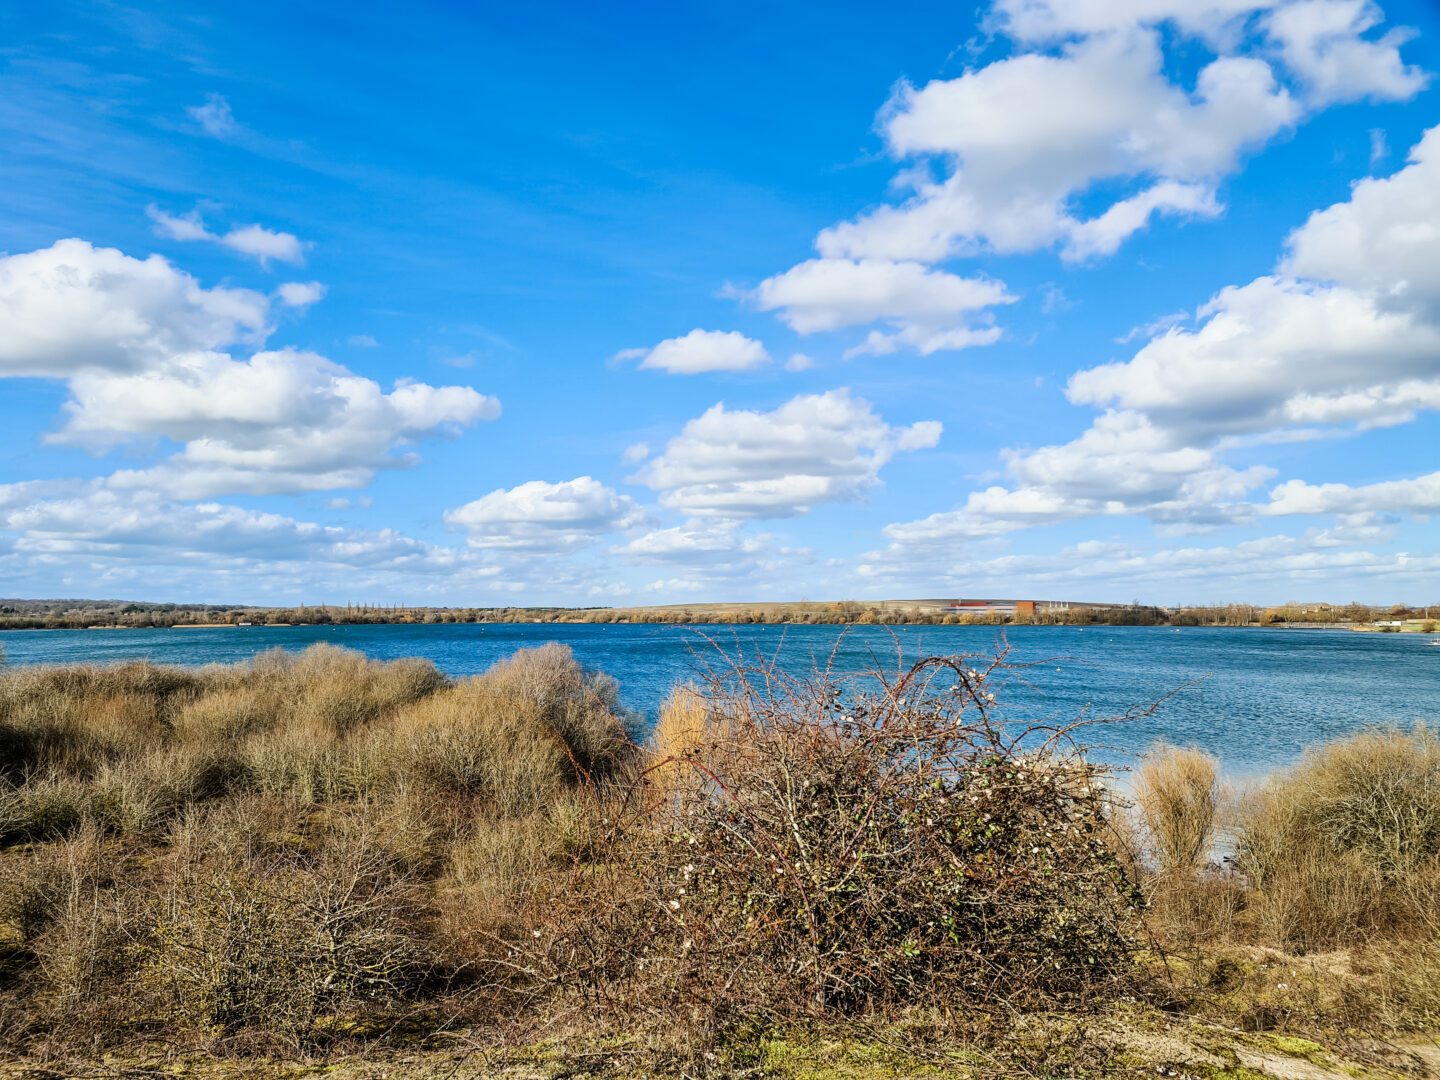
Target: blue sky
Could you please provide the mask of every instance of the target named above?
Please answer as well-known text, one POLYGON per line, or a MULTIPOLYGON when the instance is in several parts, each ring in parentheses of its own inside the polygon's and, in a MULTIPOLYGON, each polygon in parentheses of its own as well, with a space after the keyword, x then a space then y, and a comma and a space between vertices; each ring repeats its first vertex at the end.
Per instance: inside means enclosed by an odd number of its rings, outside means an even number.
POLYGON ((1318 0, 997 0, 992 6, 756 5, 250 5, 214 10, 91 3, 9 6, 0 21, 0 595, 251 601, 592 604, 783 598, 1003 595, 1153 601, 1440 600, 1440 130, 1440 14, 1432 4, 1318 0))

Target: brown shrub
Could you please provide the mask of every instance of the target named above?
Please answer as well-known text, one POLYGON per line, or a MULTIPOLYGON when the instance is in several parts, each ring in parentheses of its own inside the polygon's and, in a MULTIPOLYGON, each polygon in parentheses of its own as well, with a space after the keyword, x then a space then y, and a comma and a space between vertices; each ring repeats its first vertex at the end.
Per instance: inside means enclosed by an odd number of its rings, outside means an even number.
POLYGON ((184 825, 162 883, 145 984, 168 1001, 173 1017, 180 1025, 227 1036, 253 1028, 293 1042, 312 1032, 321 1016, 402 997, 426 978, 431 956, 417 930, 423 911, 421 893, 404 860, 387 847, 373 817, 363 808, 337 816, 311 844, 275 831, 263 813, 193 815, 184 825))
POLYGON ((478 680, 499 697, 531 703, 538 711, 538 718, 562 743, 575 768, 591 780, 601 780, 632 764, 633 743, 623 721, 618 699, 618 682, 608 674, 584 671, 568 646, 551 643, 536 648, 518 650, 510 658, 498 662, 478 680))
POLYGON ((1007 733, 992 716, 984 681, 957 659, 932 659, 878 689, 791 680, 769 670, 764 690, 745 681, 713 688, 704 736, 674 763, 685 765, 684 779, 660 789, 643 782, 606 865, 583 864, 537 919, 546 920, 539 960, 567 982, 583 981, 627 1003, 710 1024, 736 1012, 782 1013, 925 1001, 1084 998, 1123 978, 1131 961, 1138 895, 1105 839, 1105 795, 1095 770, 1052 732, 1033 729, 1025 739, 1007 733))
POLYGON ((1162 873, 1193 874, 1199 867, 1212 838, 1220 800, 1217 764, 1214 757, 1195 747, 1178 748, 1159 743, 1145 753, 1136 772, 1132 792, 1143 822, 1150 848, 1162 873))
POLYGON ((1296 767, 1275 777, 1246 801, 1236 858, 1254 890, 1249 905, 1252 921, 1262 937, 1288 947, 1304 949, 1354 942, 1375 933, 1403 934, 1434 931, 1436 859, 1440 856, 1440 743, 1428 730, 1362 732, 1308 753, 1296 767))

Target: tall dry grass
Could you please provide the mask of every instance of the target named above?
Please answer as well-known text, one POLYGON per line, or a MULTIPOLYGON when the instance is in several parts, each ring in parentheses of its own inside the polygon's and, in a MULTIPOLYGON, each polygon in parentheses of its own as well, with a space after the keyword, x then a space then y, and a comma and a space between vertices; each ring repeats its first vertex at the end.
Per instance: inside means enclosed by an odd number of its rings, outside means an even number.
POLYGON ((1153 935, 1197 947, 1350 948, 1356 972, 1337 995, 1348 1021, 1395 1028, 1440 1012, 1440 834, 1440 749, 1429 731, 1367 733, 1318 750, 1240 801, 1233 871, 1206 862, 1223 810, 1214 762, 1195 750, 1158 747, 1142 760, 1133 790, 1142 854, 1132 859, 1111 792, 1065 731, 1014 732, 995 717, 984 673, 957 658, 933 658, 898 676, 858 683, 745 671, 669 696, 648 746, 638 746, 612 679, 583 669, 566 648, 525 649, 477 677, 451 681, 423 661, 380 662, 328 647, 191 671, 141 665, 0 671, 0 1051, 96 1052, 139 1031, 177 1044, 234 1050, 310 1049, 395 1024, 484 1026, 502 1021, 649 1024, 705 1041, 739 1020, 1026 1002, 1070 1007, 1134 994, 1143 886, 1153 935))
POLYGON ((8 670, 0 674, 0 992, 19 996, 30 1030, 74 1040, 79 1030, 103 1030, 110 1006, 229 1046, 316 1039, 341 1015, 386 1007, 428 992, 515 976, 500 962, 548 870, 593 850, 600 803, 637 763, 613 679, 586 671, 560 645, 522 651, 480 676, 452 683, 424 660, 381 662, 326 645, 295 656, 274 650, 245 665, 189 671, 148 665, 8 670))
POLYGON ((1193 873, 1199 869, 1213 837, 1220 805, 1221 795, 1217 760, 1197 747, 1178 748, 1159 742, 1144 754, 1134 775, 1132 794, 1141 814, 1149 847, 1162 873, 1193 873))
POLYGON ((1293 769, 1274 777, 1249 797, 1244 807, 1236 857, 1255 894, 1249 906, 1254 925, 1271 940, 1305 950, 1359 942, 1378 933, 1433 934, 1440 914, 1435 905, 1440 886, 1440 740, 1426 727, 1364 732, 1313 750, 1293 769))

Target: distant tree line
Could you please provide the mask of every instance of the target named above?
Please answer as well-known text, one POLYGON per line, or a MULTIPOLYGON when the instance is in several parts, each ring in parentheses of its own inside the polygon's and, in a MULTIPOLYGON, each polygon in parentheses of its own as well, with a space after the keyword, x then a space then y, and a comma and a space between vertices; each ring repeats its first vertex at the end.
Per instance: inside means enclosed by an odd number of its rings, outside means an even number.
POLYGON ((1419 622, 1433 630, 1430 613, 1440 614, 1440 603, 1431 608, 1398 604, 1388 608, 1362 604, 1292 603, 1268 607, 1243 603, 1161 607, 1140 604, 1098 607, 1080 605, 1025 614, 935 612, 888 602, 841 601, 830 603, 739 605, 644 608, 481 607, 421 607, 361 604, 266 607, 79 600, 0 600, 0 629, 159 628, 238 625, 342 625, 496 623, 574 623, 848 625, 1022 625, 1207 626, 1360 625, 1419 622))

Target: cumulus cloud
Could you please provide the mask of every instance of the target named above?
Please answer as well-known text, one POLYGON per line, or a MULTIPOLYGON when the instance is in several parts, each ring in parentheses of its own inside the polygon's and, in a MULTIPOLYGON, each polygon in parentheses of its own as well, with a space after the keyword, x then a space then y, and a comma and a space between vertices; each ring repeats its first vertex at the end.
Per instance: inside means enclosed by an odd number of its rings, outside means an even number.
POLYGON ((738 519, 710 518, 690 518, 677 526, 655 529, 609 550, 612 557, 630 565, 663 567, 685 576, 654 581, 647 590, 666 593, 695 592, 703 589, 732 590, 739 584, 752 594, 777 587, 784 596, 792 595, 797 574, 814 561, 814 553, 809 548, 784 545, 771 533, 750 534, 745 531, 746 523, 738 519))
POLYGON ((1140 410, 1156 422, 1196 440, 1306 425, 1384 426, 1404 422, 1440 402, 1440 245, 1436 241, 1440 204, 1440 130, 1427 131, 1404 168, 1390 178, 1361 180, 1348 200, 1316 213, 1289 237, 1279 273, 1221 291, 1200 313, 1206 321, 1195 330, 1174 329, 1149 343, 1129 361, 1104 365, 1074 375, 1067 390, 1072 402, 1140 410))
POLYGON ((734 519, 702 519, 692 518, 680 525, 653 530, 611 550, 629 561, 653 564, 674 563, 691 564, 708 559, 731 558, 738 554, 754 553, 765 546, 769 537, 742 537, 738 532, 741 522, 734 519))
POLYGON ((499 489, 460 507, 445 512, 446 523, 466 529, 471 547, 549 552, 573 551, 592 544, 605 535, 642 525, 646 518, 643 508, 630 496, 622 495, 587 475, 565 482, 531 481, 510 489, 499 489))
POLYGON ((1221 456, 1238 446, 1404 423, 1423 410, 1440 410, 1440 253, 1435 223, 1440 213, 1440 133, 1440 127, 1427 132, 1404 168, 1389 178, 1361 180, 1348 200, 1317 212, 1289 237, 1278 272, 1222 291, 1199 311, 1195 328, 1171 327, 1143 346, 1131 359, 1082 370, 1068 381, 1068 399, 1103 410, 1086 432, 1068 443, 1005 454, 1011 484, 973 493, 960 508, 886 529, 895 557, 921 546, 930 550, 1041 524, 1086 517, 1145 514, 1165 531, 1188 531, 1275 514, 1400 510, 1428 512, 1435 482, 1428 478, 1357 487, 1289 482, 1274 489, 1269 505, 1252 501, 1248 494, 1271 479, 1275 470, 1257 465, 1237 470, 1221 456))
POLYGON ((1028 44, 1045 44, 1065 38, 1111 32, 1141 26, 1172 22, 1185 32, 1215 40, 1225 27, 1268 5, 1267 0, 995 0, 990 18, 996 30, 1017 41, 1028 44))
POLYGON ((1400 511, 1428 514, 1440 512, 1440 471, 1415 478, 1354 486, 1338 483, 1311 484, 1300 480, 1292 480, 1271 489, 1270 502, 1261 512, 1272 515, 1326 514, 1367 514, 1400 511))
POLYGON ((253 257, 266 267, 271 259, 298 265, 304 262, 304 245, 292 234, 268 229, 256 224, 231 229, 217 240, 224 246, 239 253, 253 257))
POLYGON ((317 281, 312 281, 307 283, 291 282, 281 284, 276 290, 276 296, 284 305, 294 308, 305 308, 321 300, 325 295, 327 290, 323 284, 317 281))
POLYGON ((921 421, 905 427, 888 426, 866 401, 843 388, 822 394, 797 396, 771 412, 729 409, 721 402, 693 420, 633 479, 658 492, 660 505, 695 515, 734 518, 794 516, 822 503, 863 499, 879 482, 879 472, 896 453, 937 445, 942 428, 937 421, 921 421))
MULTIPOLYGON (((173 593, 195 597, 241 596, 284 603, 391 595, 422 603, 510 603, 527 594, 549 602, 584 603, 602 595, 624 595, 627 585, 593 566, 565 558, 556 547, 444 546, 409 537, 393 529, 361 529, 316 523, 216 502, 183 503, 154 490, 117 488, 104 479, 30 482, 0 486, 0 581, 19 592, 40 592, 62 585, 84 595, 121 587, 152 588, 157 580, 173 593)), ((346 500, 352 506, 368 506, 368 499, 346 500)))
POLYGON ((85 371, 70 379, 72 398, 66 405, 67 421, 51 442, 103 447, 146 437, 162 437, 185 444, 183 450, 149 469, 118 471, 112 479, 116 485, 162 488, 181 498, 199 498, 224 492, 268 494, 365 487, 379 469, 411 467, 420 460, 414 452, 395 449, 416 439, 454 433, 475 422, 499 415, 498 402, 467 387, 437 387, 402 380, 391 392, 314 353, 287 349, 260 352, 243 362, 213 352, 177 357, 165 371, 124 374, 85 371))
POLYGON ((1250 154, 1322 107, 1361 98, 1408 100, 1425 85, 1426 77, 1399 56, 1404 30, 1375 36, 1383 17, 1367 0, 996 0, 988 29, 1015 42, 1015 54, 922 86, 902 82, 879 113, 877 127, 891 156, 905 164, 892 187, 910 194, 822 230, 814 242, 818 256, 741 293, 803 334, 888 321, 889 331, 873 330, 850 354, 950 350, 993 342, 1000 334, 986 319, 976 326, 962 314, 1010 301, 1002 285, 929 269, 934 264, 985 253, 1014 254, 1055 247, 1069 262, 1109 256, 1158 217, 1213 218, 1223 213, 1218 187, 1250 154), (1215 53, 1188 84, 1175 78, 1175 56, 1198 37, 1215 53))
POLYGON ((908 163, 896 182, 914 193, 823 230, 814 243, 820 257, 767 280, 753 295, 801 333, 888 319, 901 323, 893 333, 873 333, 855 352, 888 352, 907 346, 923 352, 988 343, 994 331, 967 329, 953 317, 959 311, 1004 302, 1004 295, 969 304, 958 296, 961 278, 924 280, 924 265, 987 252, 1010 254, 1057 246, 1068 261, 1108 256, 1158 216, 1211 219, 1223 211, 1217 188, 1247 154, 1301 121, 1307 111, 1358 98, 1409 99, 1423 87, 1426 78, 1400 58, 1403 30, 1373 37, 1383 15, 1368 0, 1063 0, 997 0, 988 27, 1019 45, 1016 54, 923 86, 902 83, 879 114, 878 129, 892 157, 908 163), (1197 36, 1218 54, 1186 86, 1174 79, 1166 44, 1197 36), (851 283, 868 301, 846 304, 851 283), (925 310, 921 319, 908 310, 918 302, 925 310))
POLYGON ((95 248, 83 240, 69 239, 37 251, 0 257, 0 375, 63 378, 81 369, 141 370, 186 352, 210 350, 236 343, 261 341, 268 335, 269 303, 265 296, 247 289, 206 288, 156 254, 142 261, 110 248, 95 248))
POLYGON ((1265 16, 1263 24, 1269 36, 1279 44, 1283 61, 1303 85, 1310 104, 1320 106, 1366 98, 1383 101, 1408 100, 1426 86, 1427 76, 1417 67, 1403 63, 1398 47, 1413 35, 1405 30, 1395 29, 1372 41, 1363 36, 1384 21, 1380 8, 1369 0, 1300 0, 1280 6, 1265 16))
POLYGON ((233 227, 224 234, 216 234, 207 228, 198 210, 194 210, 183 216, 171 215, 151 204, 147 209, 147 214, 153 222, 157 235, 182 242, 203 241, 216 243, 238 253, 255 259, 267 269, 271 260, 303 266, 305 245, 293 234, 269 229, 257 224, 233 227))
POLYGON ((53 442, 102 449, 122 443, 167 440, 184 444, 183 450, 151 468, 121 471, 112 480, 121 487, 160 487, 177 497, 198 498, 229 492, 260 494, 364 486, 378 469, 412 466, 419 458, 403 447, 418 439, 446 435, 499 414, 498 402, 468 387, 439 387, 403 380, 387 393, 376 383, 316 354, 292 349, 260 350, 242 361, 223 350, 233 346, 261 344, 269 332, 269 300, 249 290, 206 288, 156 255, 144 260, 70 239, 40 251, 0 258, 0 375, 65 379, 70 391, 62 426, 48 437, 53 442))
POLYGON ((825 258, 810 260, 766 280, 745 295, 759 309, 778 312, 783 322, 802 335, 885 321, 895 329, 890 333, 875 331, 857 351, 889 353, 900 344, 911 345, 923 354, 991 343, 1000 337, 996 327, 971 328, 964 323, 969 312, 1014 301, 1003 284, 983 277, 965 278, 912 261, 896 262, 883 259, 825 258))
POLYGON ((1262 144, 1298 119, 1300 109, 1263 60, 1247 56, 1220 56, 1202 69, 1192 92, 1169 81, 1157 32, 1133 27, 1066 43, 1059 54, 1024 53, 921 88, 904 83, 881 115, 881 131, 891 152, 899 158, 936 157, 950 164, 943 180, 922 180, 908 202, 886 206, 821 232, 816 247, 826 257, 909 259, 932 262, 985 250, 1011 254, 1062 242, 1068 258, 1110 252, 1157 213, 1214 215, 1220 208, 1213 195, 1217 179, 1233 171, 1245 150, 1262 144), (1089 220, 1076 217, 1069 199, 1099 181, 1140 180, 1140 188, 1089 220))
POLYGON ((771 359, 761 342, 751 339, 736 331, 706 331, 698 328, 683 336, 664 340, 652 348, 623 350, 615 356, 617 360, 640 359, 640 368, 661 370, 671 374, 690 375, 721 371, 745 371, 769 364, 771 359))

